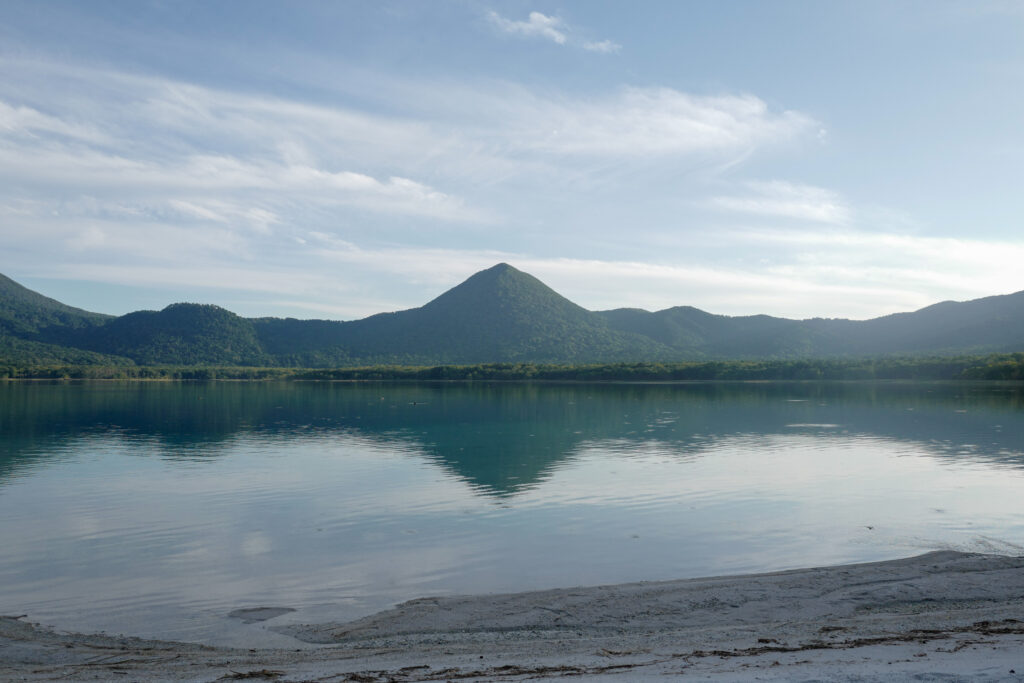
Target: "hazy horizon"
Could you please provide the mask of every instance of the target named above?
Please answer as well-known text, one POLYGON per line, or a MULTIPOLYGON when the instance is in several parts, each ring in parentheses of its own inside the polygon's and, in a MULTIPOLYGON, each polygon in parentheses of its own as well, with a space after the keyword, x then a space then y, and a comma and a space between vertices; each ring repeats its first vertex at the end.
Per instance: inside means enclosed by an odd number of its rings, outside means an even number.
MULTIPOLYGON (((435 299, 448 292, 452 288, 448 288, 430 296, 422 301, 407 308, 384 311, 375 311, 364 316, 349 318, 331 317, 330 315, 284 316, 262 315, 258 313, 250 314, 238 314, 244 317, 252 318, 285 317, 295 318, 301 320, 311 320, 315 319, 324 320, 346 322, 359 320, 382 313, 392 313, 421 307, 431 302, 435 299)), ((218 302, 213 300, 205 301, 188 301, 181 299, 176 299, 149 309, 136 309, 125 313, 136 312, 140 310, 161 310, 169 306, 180 304, 214 305, 229 310, 232 310, 218 302)), ((838 316, 826 316, 791 317, 785 316, 776 316, 795 320, 808 320, 813 318, 840 319, 838 316)), ((90 308, 89 305, 77 306, 91 313, 111 314, 106 311, 100 310, 94 307, 90 308)), ((681 303, 661 309, 640 309, 655 312, 672 308, 689 306, 689 304, 681 303)), ((877 317, 883 317, 889 313, 867 318, 842 318, 847 320, 860 321, 870 320, 877 317)), ((588 308, 586 309, 595 312, 617 310, 612 308, 599 308, 588 308)), ((39 291, 38 293, 56 300, 60 303, 67 303, 67 302, 52 296, 43 291, 39 291)), ((926 308, 933 305, 941 303, 947 303, 952 300, 946 300, 944 301, 936 301, 926 305, 921 308, 926 308)), ((1013 293, 990 295, 990 297, 980 297, 983 298, 989 298, 992 296, 1004 296, 1019 293, 1015 292, 1013 293)), ((483 271, 478 271, 475 273, 469 273, 463 281, 470 278, 474 275, 478 274, 483 271)), ((489 270, 500 265, 512 265, 503 263, 495 264, 484 270, 489 270)), ((712 310, 706 310, 703 312, 720 315, 726 315, 712 310)), ((897 311, 894 313, 910 313, 915 311, 897 311)), ((616 307, 620 309, 626 308, 637 309, 637 307, 616 307)), ((462 282, 454 284, 453 287, 458 287, 462 282)), ((560 291, 554 290, 557 294, 562 295, 560 291)), ((762 315, 758 313, 753 313, 749 315, 762 315)), ((239 311, 231 311, 235 314, 239 311)), ((122 315, 122 313, 112 315, 122 315)), ((6 275, 1 272, 0 275, 6 275)), ((531 272, 527 274, 532 276, 531 272)), ((23 285, 24 287, 24 283, 17 283, 23 285)), ((574 301, 571 303, 579 303, 574 301)))

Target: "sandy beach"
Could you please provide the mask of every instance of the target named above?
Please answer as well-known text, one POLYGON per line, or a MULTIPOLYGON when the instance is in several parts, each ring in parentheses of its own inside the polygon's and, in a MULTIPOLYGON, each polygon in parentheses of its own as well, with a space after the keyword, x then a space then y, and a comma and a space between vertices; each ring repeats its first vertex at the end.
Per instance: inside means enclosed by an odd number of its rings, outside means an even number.
POLYGON ((563 589, 516 594, 418 599, 352 623, 274 624, 289 608, 273 605, 240 614, 256 629, 266 629, 294 639, 295 648, 245 650, 139 639, 125 636, 62 633, 31 623, 31 615, 0 616, 0 680, 124 680, 433 681, 602 680, 786 681, 795 680, 885 681, 904 680, 1024 681, 1024 558, 941 551, 894 561, 751 575, 563 589))

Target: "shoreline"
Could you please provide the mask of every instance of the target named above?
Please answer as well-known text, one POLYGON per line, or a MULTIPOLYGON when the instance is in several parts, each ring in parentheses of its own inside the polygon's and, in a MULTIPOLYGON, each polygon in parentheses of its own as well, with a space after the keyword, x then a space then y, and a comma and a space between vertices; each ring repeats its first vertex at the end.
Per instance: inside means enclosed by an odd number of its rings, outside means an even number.
POLYGON ((65 362, 43 363, 28 359, 0 358, 0 372, 8 379, 217 380, 265 381, 270 380, 307 381, 487 381, 658 382, 759 381, 972 381, 1024 381, 1024 352, 963 355, 887 355, 760 358, 593 361, 589 362, 527 361, 456 363, 425 360, 420 363, 377 363, 315 367, 283 365, 228 365, 214 364, 184 365, 175 363, 137 364, 126 357, 125 364, 102 364, 65 362))
POLYGON ((294 639, 295 648, 237 649, 110 635, 64 633, 38 627, 20 615, 0 616, 0 678, 7 680, 229 680, 244 678, 287 681, 551 680, 566 676, 605 681, 681 678, 689 680, 897 680, 915 675, 929 681, 948 674, 955 680, 1024 681, 1024 558, 940 551, 899 560, 758 574, 548 590, 516 594, 421 598, 349 623, 274 625, 287 608, 269 606, 250 615, 255 626, 294 639))
POLYGON ((236 383, 262 384, 279 383, 314 384, 417 384, 421 385, 440 384, 518 384, 582 386, 587 385, 665 386, 684 385, 771 385, 775 384, 802 385, 937 385, 995 387, 1002 386, 1024 388, 1024 379, 952 378, 811 378, 687 379, 564 379, 542 378, 308 378, 282 377, 252 378, 217 377, 205 378, 161 377, 0 377, 0 382, 17 383, 73 384, 96 383, 191 383, 195 384, 236 383))

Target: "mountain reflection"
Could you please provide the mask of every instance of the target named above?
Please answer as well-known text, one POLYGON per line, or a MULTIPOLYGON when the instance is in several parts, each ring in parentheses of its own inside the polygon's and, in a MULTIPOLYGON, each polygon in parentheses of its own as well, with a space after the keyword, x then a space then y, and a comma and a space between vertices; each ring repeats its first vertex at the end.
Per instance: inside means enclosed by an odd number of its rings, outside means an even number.
POLYGON ((710 452, 721 439, 828 432, 833 435, 873 436, 912 444, 936 458, 1024 469, 1024 390, 1019 386, 967 384, 690 384, 634 385, 322 383, 9 383, 0 384, 0 484, 71 454, 74 441, 94 435, 110 435, 151 444, 154 455, 171 460, 199 460, 220 457, 239 436, 260 440, 308 435, 357 435, 383 444, 401 442, 484 493, 510 495, 536 485, 576 455, 583 446, 603 442, 635 443, 653 442, 683 458, 710 452))

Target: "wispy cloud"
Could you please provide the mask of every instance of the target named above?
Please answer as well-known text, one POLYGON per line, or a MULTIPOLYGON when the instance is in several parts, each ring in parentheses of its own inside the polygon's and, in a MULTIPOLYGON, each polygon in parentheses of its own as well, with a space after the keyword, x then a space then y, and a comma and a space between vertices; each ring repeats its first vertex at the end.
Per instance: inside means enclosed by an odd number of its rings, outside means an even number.
MULTIPOLYGON (((171 204, 183 205, 193 201, 181 197, 207 193, 233 194, 241 201, 240 194, 254 193, 266 200, 267 195, 284 195, 293 199, 300 196, 322 204, 346 204, 386 213, 410 214, 452 220, 481 217, 466 209, 462 200, 411 179, 395 176, 382 179, 351 171, 337 171, 298 164, 279 163, 272 160, 249 161, 234 156, 196 153, 171 161, 139 158, 130 159, 101 152, 60 148, 43 150, 35 146, 9 146, 0 151, 0 176, 67 186, 95 192, 123 195, 127 192, 164 195, 171 204)), ((244 216, 245 212, 233 212, 236 217, 244 216)))
POLYGON ((819 187, 776 180, 767 182, 754 181, 746 183, 746 194, 714 197, 708 203, 715 208, 763 216, 788 218, 800 220, 832 224, 844 224, 850 221, 852 213, 851 209, 836 192, 819 187))
POLYGON ((488 16, 493 25, 506 33, 526 37, 540 37, 561 45, 566 43, 567 37, 563 29, 564 24, 560 18, 548 16, 536 11, 530 12, 527 20, 523 21, 510 20, 491 10, 488 16))
POLYGON ((562 154, 603 155, 621 157, 659 157, 716 152, 745 154, 760 146, 790 140, 817 127, 814 119, 795 111, 772 112, 764 101, 753 95, 700 96, 668 88, 626 88, 610 97, 581 101, 563 100, 538 103, 535 115, 527 118, 530 129, 517 131, 518 137, 531 146, 562 154))
POLYGON ((50 135, 62 138, 88 142, 103 143, 109 142, 110 138, 102 133, 93 126, 87 125, 46 114, 28 106, 13 106, 0 100, 0 134, 7 136, 19 135, 33 137, 50 135))
MULTIPOLYGON (((247 193, 264 203, 269 195, 285 195, 327 204, 348 204, 373 211, 426 216, 448 220, 478 219, 482 216, 467 207, 464 201, 418 180, 398 175, 380 177, 354 169, 338 168, 334 152, 343 159, 346 136, 329 135, 335 125, 347 131, 348 140, 374 129, 371 138, 404 141, 409 137, 385 121, 278 101, 269 101, 155 79, 149 80, 99 72, 84 73, 88 81, 121 81, 120 98, 108 101, 89 98, 85 92, 69 92, 67 103, 49 102, 55 113, 45 114, 29 105, 0 101, 0 176, 49 187, 122 197, 127 193, 161 195, 165 200, 189 203, 192 195, 216 192, 240 202, 247 193), (296 155, 295 150, 313 148, 318 133, 324 137, 321 154, 296 155), (75 123, 76 115, 84 109, 95 122, 89 128, 75 123)), ((368 163, 367 154, 355 162, 368 163)))
POLYGON ((559 96, 501 84, 472 88, 456 85, 426 87, 414 82, 393 87, 395 100, 420 104, 401 118, 348 107, 266 97, 108 71, 22 63, 12 70, 23 76, 7 96, 0 86, 0 175, 10 180, 122 202, 126 191, 154 199, 204 205, 203 195, 216 192, 220 201, 255 204, 287 221, 287 211, 272 204, 293 200, 450 221, 486 221, 488 212, 462 196, 470 185, 516 176, 557 184, 559 178, 605 168, 610 161, 646 164, 653 160, 700 155, 721 163, 744 157, 759 148, 800 137, 819 127, 810 117, 795 111, 774 111, 754 95, 697 96, 666 88, 628 88, 596 98, 559 96), (61 97, 54 99, 51 84, 59 72, 61 97), (438 181, 457 190, 440 189, 438 181), (466 121, 467 104, 473 116, 466 121))
POLYGON ((608 39, 600 41, 589 41, 582 44, 583 49, 590 51, 609 54, 610 53, 618 53, 623 46, 608 39))
POLYGON ((517 20, 509 19, 494 11, 490 11, 487 16, 492 25, 505 34, 526 38, 538 38, 565 46, 576 46, 586 50, 605 54, 618 53, 622 46, 608 39, 597 41, 577 38, 577 32, 559 17, 546 15, 536 11, 531 11, 526 20, 517 20))
MULTIPOLYGON (((771 146, 814 135, 821 125, 801 112, 775 109, 753 94, 696 95, 669 88, 624 88, 585 96, 538 90, 510 83, 434 83, 389 81, 387 100, 376 107, 356 106, 351 98, 288 99, 89 67, 20 62, 0 85, 0 210, 9 227, 0 230, 0 250, 36 276, 76 278, 130 285, 172 286, 179 281, 205 288, 252 292, 251 299, 286 301, 306 310, 331 310, 344 319, 421 304, 474 271, 505 260, 549 278, 588 307, 693 303, 682 283, 684 270, 705 275, 708 281, 743 281, 740 267, 717 268, 683 259, 672 278, 643 276, 639 260, 632 267, 604 259, 571 266, 559 258, 519 251, 524 240, 494 239, 493 226, 510 207, 500 200, 488 204, 492 185, 514 185, 516 198, 578 190, 580 179, 617 169, 625 183, 645 169, 727 165, 771 146), (572 285, 567 275, 573 267, 591 274, 572 285), (635 293, 660 288, 661 294, 648 298, 635 293)), ((768 202, 812 203, 813 191, 803 186, 771 183, 745 186, 736 196, 768 202)), ((784 291, 784 283, 772 288, 757 280, 758 292, 784 291)), ((647 229, 639 224, 630 242, 647 229)), ((699 301, 714 309, 717 300, 699 301)), ((269 313, 250 306, 249 314, 269 313)))

